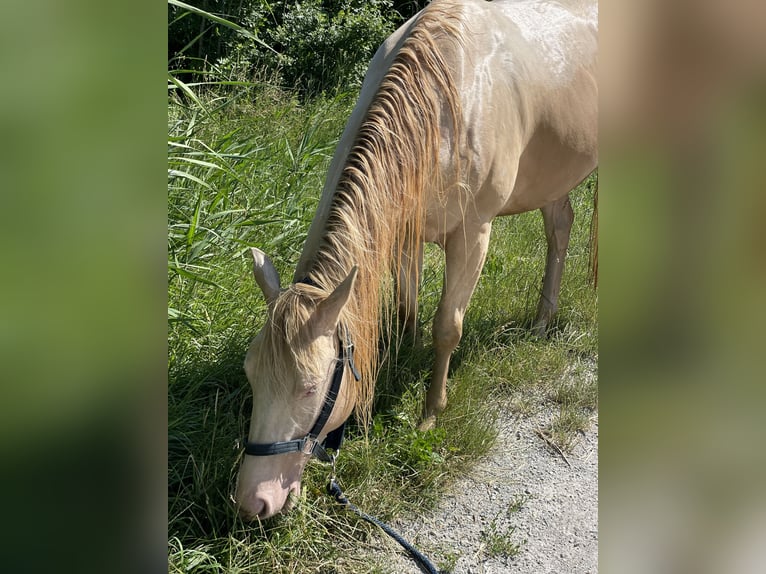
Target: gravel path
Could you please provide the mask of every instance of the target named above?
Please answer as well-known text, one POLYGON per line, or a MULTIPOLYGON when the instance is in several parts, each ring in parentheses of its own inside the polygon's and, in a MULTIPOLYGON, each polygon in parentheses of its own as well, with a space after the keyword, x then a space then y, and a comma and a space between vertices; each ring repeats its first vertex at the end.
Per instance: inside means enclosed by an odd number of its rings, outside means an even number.
MULTIPOLYGON (((536 429, 545 427, 556 412, 551 408, 529 418, 504 420, 496 443, 488 457, 480 462, 471 475, 457 482, 451 492, 444 497, 437 509, 411 521, 400 521, 393 526, 434 561, 436 556, 451 556, 454 565, 451 571, 457 574, 533 573, 538 574, 596 574, 598 569, 598 417, 594 415, 591 426, 579 439, 574 449, 563 458, 540 437, 536 429), (514 554, 514 545, 518 545, 518 551, 514 554)), ((396 544, 383 535, 379 547, 387 556, 380 561, 388 571, 406 574, 421 572, 402 552, 396 544)))

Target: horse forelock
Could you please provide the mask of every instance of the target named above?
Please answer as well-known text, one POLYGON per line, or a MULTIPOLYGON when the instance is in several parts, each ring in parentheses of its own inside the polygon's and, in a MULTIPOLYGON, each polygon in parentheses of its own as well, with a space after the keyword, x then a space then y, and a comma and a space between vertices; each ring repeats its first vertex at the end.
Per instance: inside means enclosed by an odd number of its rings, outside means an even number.
MULTIPOLYGON (((394 309, 390 273, 403 265, 402 245, 422 242, 427 197, 444 193, 439 170, 441 127, 446 123, 456 135, 461 117, 459 95, 444 52, 463 42, 455 5, 450 2, 438 2, 426 8, 408 34, 382 79, 356 135, 355 141, 346 158, 318 246, 306 246, 314 251, 307 276, 327 294, 344 280, 355 264, 359 269, 353 294, 344 310, 345 319, 355 343, 355 363, 362 376, 357 391, 356 415, 363 422, 368 422, 379 363, 378 348, 380 323, 384 314, 390 319, 394 309)), ((451 151, 456 154, 459 147, 458 141, 451 151)))
POLYGON ((311 334, 305 327, 319 302, 329 294, 323 290, 309 285, 295 284, 282 292, 269 308, 268 319, 263 329, 257 345, 250 348, 255 355, 248 359, 254 362, 260 374, 259 383, 265 385, 270 393, 281 395, 291 392, 300 374, 318 369, 315 358, 311 356, 311 334))

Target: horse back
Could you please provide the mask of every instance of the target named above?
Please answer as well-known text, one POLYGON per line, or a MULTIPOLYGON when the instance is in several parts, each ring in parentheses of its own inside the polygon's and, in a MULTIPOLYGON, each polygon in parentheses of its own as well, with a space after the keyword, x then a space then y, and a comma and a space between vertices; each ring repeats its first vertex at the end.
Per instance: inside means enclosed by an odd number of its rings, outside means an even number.
POLYGON ((494 217, 536 209, 566 194, 595 168, 597 161, 597 15, 595 1, 554 2, 535 0, 502 0, 489 3, 482 0, 471 0, 453 4, 459 13, 462 37, 459 42, 444 41, 444 49, 461 97, 462 123, 459 134, 446 116, 443 122, 442 167, 448 189, 435 190, 430 210, 429 241, 462 224, 469 213, 477 221, 487 221, 494 217))

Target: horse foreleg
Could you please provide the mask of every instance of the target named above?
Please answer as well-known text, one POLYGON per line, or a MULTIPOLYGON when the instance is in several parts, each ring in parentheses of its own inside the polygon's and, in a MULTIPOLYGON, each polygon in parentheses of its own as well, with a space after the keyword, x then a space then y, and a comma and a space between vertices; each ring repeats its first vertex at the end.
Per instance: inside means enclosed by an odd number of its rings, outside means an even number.
POLYGON ((418 241, 416 245, 408 241, 401 250, 397 273, 398 318, 405 335, 411 338, 413 342, 417 342, 419 337, 417 321, 419 283, 423 264, 423 243, 418 241))
POLYGON ((541 337, 545 335, 550 321, 558 310, 558 301, 567 248, 569 243, 571 227, 574 219, 574 215, 568 195, 541 208, 547 242, 547 259, 542 292, 538 307, 536 320, 532 330, 534 334, 541 337))
POLYGON ((447 400, 446 388, 448 371, 451 355, 461 339, 464 314, 477 283, 486 257, 492 223, 485 223, 471 236, 461 228, 451 233, 444 245, 446 263, 444 284, 441 297, 434 320, 433 337, 435 356, 431 382, 427 393, 424 419, 420 427, 422 431, 433 427, 437 416, 446 408, 447 400))

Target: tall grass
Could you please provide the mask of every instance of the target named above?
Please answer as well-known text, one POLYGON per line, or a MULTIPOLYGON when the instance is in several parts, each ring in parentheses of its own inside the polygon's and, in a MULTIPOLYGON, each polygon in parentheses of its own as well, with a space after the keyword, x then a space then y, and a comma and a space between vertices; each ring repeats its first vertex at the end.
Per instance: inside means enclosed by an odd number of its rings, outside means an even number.
MULTIPOLYGON (((242 367, 246 345, 265 319, 265 304, 252 279, 248 248, 255 245, 269 253, 285 282, 291 276, 319 198, 329 160, 354 102, 353 94, 302 102, 265 84, 237 87, 237 97, 189 86, 173 89, 169 101, 168 277, 169 399, 168 411, 169 565, 171 572, 386 572, 386 567, 375 560, 375 539, 368 526, 336 507, 324 493, 327 469, 313 461, 306 470, 300 502, 292 513, 253 526, 241 523, 230 500, 248 422, 251 395, 242 367)), ((528 335, 541 284, 545 247, 539 212, 498 220, 484 273, 465 320, 464 339, 454 357, 449 390, 450 405, 434 430, 424 434, 416 431, 432 357, 430 345, 415 349, 403 348, 387 357, 377 387, 372 428, 352 428, 338 464, 338 476, 349 497, 368 512, 387 518, 420 511, 435 503, 453 478, 467 471, 493 444, 498 407, 510 404, 520 415, 554 403, 576 430, 596 406, 595 380, 573 386, 566 372, 596 357, 596 293, 587 285, 587 245, 594 178, 590 179, 572 196, 576 218, 561 297, 561 309, 549 339, 542 341, 528 335)), ((440 292, 443 264, 439 249, 427 247, 420 314, 424 341, 430 341, 430 324, 440 292)), ((449 560, 436 549, 436 559, 449 560)))

